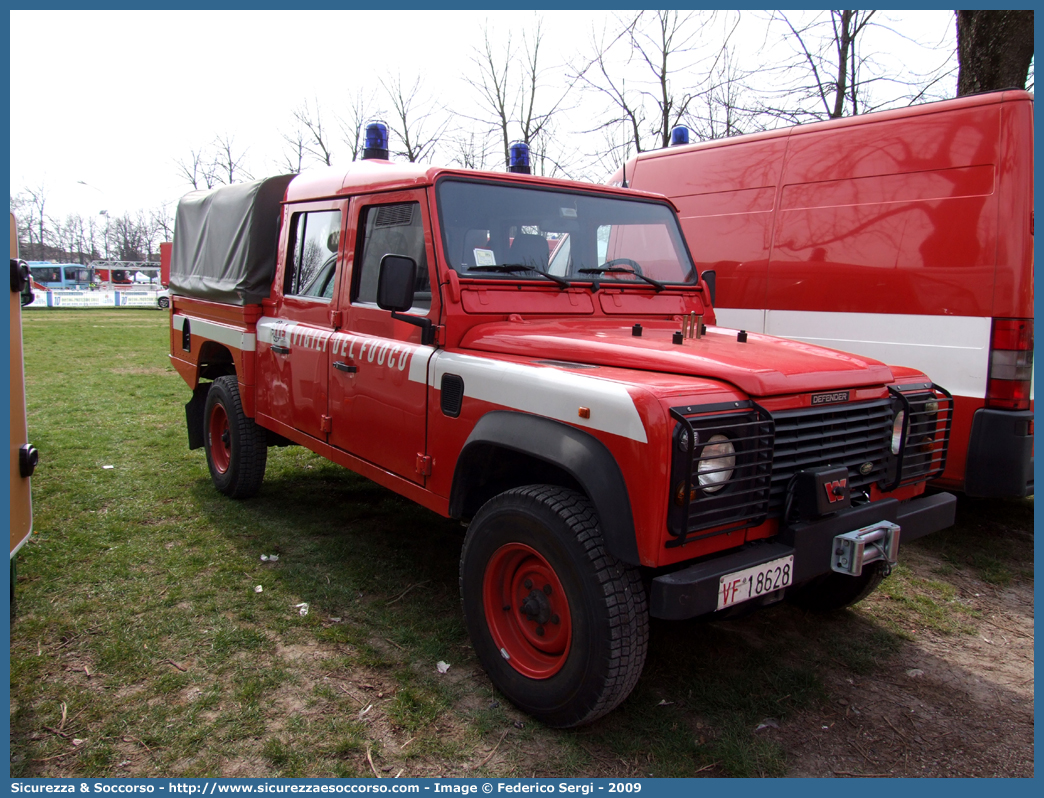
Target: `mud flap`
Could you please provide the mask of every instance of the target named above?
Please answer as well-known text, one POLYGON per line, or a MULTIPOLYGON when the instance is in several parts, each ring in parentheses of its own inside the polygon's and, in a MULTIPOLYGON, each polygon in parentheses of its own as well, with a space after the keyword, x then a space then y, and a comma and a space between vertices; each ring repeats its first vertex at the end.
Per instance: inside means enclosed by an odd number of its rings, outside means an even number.
POLYGON ((198 384, 194 390, 192 398, 185 406, 189 445, 190 451, 204 447, 204 414, 207 397, 211 386, 210 382, 198 384))

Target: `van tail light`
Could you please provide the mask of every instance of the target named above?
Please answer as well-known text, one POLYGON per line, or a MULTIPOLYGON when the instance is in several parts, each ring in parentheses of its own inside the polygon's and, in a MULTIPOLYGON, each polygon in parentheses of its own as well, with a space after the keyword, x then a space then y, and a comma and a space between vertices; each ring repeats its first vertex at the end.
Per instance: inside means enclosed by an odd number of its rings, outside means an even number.
POLYGON ((990 356, 990 364, 985 403, 987 407, 1026 411, 1030 406, 1033 354, 1033 319, 1012 319, 994 318, 992 325, 990 356))

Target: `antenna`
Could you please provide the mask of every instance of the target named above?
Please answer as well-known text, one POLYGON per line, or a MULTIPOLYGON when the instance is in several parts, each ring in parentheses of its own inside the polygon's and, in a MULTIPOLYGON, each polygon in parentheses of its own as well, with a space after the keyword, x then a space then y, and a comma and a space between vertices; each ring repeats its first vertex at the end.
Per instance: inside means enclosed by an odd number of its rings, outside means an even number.
POLYGON ((623 171, 621 188, 628 188, 626 176, 626 160, 625 160, 622 167, 623 171))

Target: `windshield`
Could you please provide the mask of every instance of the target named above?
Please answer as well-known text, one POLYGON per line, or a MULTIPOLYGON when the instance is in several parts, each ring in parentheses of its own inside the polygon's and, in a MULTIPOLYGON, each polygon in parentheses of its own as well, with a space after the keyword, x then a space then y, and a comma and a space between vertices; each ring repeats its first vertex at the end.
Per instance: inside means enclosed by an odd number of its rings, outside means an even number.
POLYGON ((463 276, 520 280, 617 281, 643 285, 651 281, 661 283, 695 283, 695 271, 683 243, 675 215, 667 206, 652 202, 471 181, 443 180, 438 185, 437 193, 444 248, 450 265, 463 276))

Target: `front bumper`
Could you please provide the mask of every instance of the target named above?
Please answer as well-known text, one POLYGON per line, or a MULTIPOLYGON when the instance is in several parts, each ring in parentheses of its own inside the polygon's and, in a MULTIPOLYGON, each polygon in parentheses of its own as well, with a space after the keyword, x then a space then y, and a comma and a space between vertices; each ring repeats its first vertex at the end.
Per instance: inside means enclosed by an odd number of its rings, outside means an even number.
POLYGON ((658 618, 678 620, 716 612, 720 577, 790 555, 794 557, 794 585, 798 585, 814 577, 831 572, 831 554, 835 537, 880 521, 889 521, 900 526, 900 544, 948 527, 954 523, 956 499, 951 493, 942 493, 903 502, 891 499, 848 509, 814 521, 794 525, 783 530, 773 542, 751 546, 653 578, 649 598, 651 615, 658 618))

